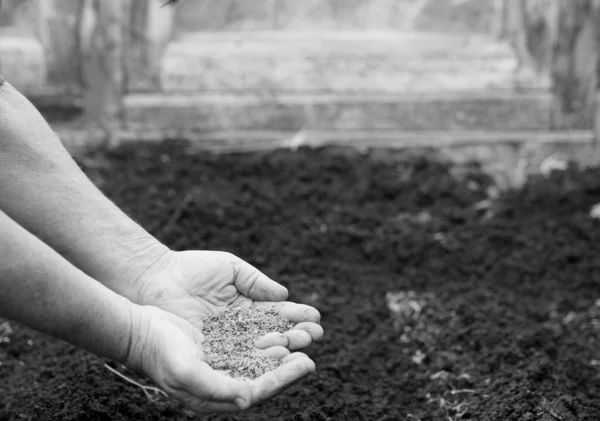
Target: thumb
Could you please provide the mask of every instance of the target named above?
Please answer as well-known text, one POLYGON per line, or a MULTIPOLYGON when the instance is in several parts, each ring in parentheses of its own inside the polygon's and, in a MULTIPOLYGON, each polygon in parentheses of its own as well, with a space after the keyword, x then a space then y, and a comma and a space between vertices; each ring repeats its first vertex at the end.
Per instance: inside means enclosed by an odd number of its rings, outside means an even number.
POLYGON ((253 266, 240 259, 234 266, 234 285, 241 294, 256 301, 272 301, 277 302, 286 300, 288 296, 288 292, 287 288, 271 279, 253 266))
POLYGON ((165 312, 168 322, 173 324, 184 332, 188 337, 192 338, 193 342, 201 349, 201 346, 204 341, 204 336, 202 333, 202 329, 204 324, 201 322, 196 323, 196 325, 192 325, 191 323, 184 319, 176 315, 171 313, 165 312))
POLYGON ((251 392, 250 383, 238 379, 234 379, 222 372, 214 370, 206 363, 200 346, 191 344, 191 339, 188 334, 181 329, 178 323, 170 332, 169 341, 164 344, 162 361, 165 365, 162 370, 160 381, 170 395, 187 403, 213 401, 231 404, 243 410, 251 400, 251 392))

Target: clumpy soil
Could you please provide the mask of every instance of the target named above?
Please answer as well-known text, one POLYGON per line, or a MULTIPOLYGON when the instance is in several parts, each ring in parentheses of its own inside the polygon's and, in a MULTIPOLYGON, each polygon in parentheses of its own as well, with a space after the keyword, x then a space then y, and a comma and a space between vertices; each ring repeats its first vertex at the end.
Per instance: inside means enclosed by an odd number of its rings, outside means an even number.
MULTIPOLYGON (((522 190, 506 193, 488 209, 476 205, 489 196, 491 180, 474 165, 459 168, 417 157, 403 157, 384 150, 367 154, 341 149, 306 150, 220 156, 186 153, 186 146, 174 142, 151 146, 128 146, 107 154, 93 152, 79 161, 93 181, 129 214, 174 249, 217 249, 230 251, 251 262, 290 290, 290 300, 311 304, 321 311, 325 338, 305 351, 315 360, 318 370, 278 397, 243 414, 209 416, 208 420, 363 420, 367 421, 418 420, 562 421, 600 419, 600 264, 600 222, 589 217, 590 208, 600 200, 600 169, 570 169, 549 178, 532 178, 522 190)), ((0 344, 0 420, 191 420, 191 413, 160 395, 149 401, 143 392, 102 367, 106 361, 14 324, 10 342, 0 344)))

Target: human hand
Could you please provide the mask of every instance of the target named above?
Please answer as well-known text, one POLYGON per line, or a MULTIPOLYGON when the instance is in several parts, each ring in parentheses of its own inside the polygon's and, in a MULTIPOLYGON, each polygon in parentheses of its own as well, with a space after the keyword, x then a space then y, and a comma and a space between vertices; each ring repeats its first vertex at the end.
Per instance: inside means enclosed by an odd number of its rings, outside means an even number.
POLYGON ((315 370, 315 364, 303 353, 293 353, 282 358, 282 365, 254 380, 232 378, 223 372, 213 370, 206 362, 202 348, 203 337, 200 331, 181 318, 157 308, 149 306, 132 306, 132 335, 128 354, 123 364, 129 368, 147 375, 167 394, 181 402, 197 414, 203 414, 242 411, 279 393, 307 374, 315 370))
POLYGON ((203 319, 231 305, 254 306, 266 310, 272 309, 295 324, 294 329, 281 333, 270 333, 256 341, 257 348, 263 349, 275 346, 284 347, 291 351, 299 350, 322 338, 324 329, 319 325, 320 313, 313 307, 286 301, 288 294, 287 289, 269 278, 254 267, 230 253, 214 251, 185 251, 181 252, 170 252, 152 265, 134 286, 137 291, 135 301, 143 305, 151 305, 180 316, 197 328, 201 328, 203 319))

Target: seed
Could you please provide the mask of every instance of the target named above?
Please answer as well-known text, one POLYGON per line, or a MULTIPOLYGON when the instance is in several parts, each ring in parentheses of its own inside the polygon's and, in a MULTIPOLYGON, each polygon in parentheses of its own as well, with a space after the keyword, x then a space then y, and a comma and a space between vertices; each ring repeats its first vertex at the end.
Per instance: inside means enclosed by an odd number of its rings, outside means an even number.
POLYGON ((235 378, 245 378, 254 379, 269 371, 276 369, 281 364, 280 360, 265 356, 254 344, 257 339, 268 333, 276 332, 283 333, 293 328, 293 324, 288 320, 283 318, 273 311, 266 311, 253 307, 244 308, 235 306, 216 313, 205 319, 202 331, 205 337, 203 348, 207 362, 213 369, 223 371, 235 378))

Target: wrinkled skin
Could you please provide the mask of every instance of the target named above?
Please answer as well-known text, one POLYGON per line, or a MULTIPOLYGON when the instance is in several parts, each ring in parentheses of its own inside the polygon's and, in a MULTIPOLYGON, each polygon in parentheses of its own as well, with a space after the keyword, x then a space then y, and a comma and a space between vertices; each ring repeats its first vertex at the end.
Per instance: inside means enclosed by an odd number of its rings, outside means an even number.
POLYGON ((146 374, 152 378, 162 390, 172 397, 180 401, 197 414, 205 414, 219 412, 239 412, 276 395, 293 383, 309 373, 315 371, 315 365, 304 353, 295 353, 282 357, 282 364, 276 369, 254 380, 242 379, 234 379, 228 375, 210 368, 205 361, 202 345, 203 338, 201 333, 185 320, 154 307, 141 306, 134 313, 134 330, 129 355, 125 365, 146 374))
POLYGON ((321 315, 315 308, 286 301, 288 294, 287 289, 269 278, 251 265, 229 253, 214 251, 185 251, 181 252, 169 252, 155 263, 135 285, 138 291, 138 303, 155 306, 179 316, 191 323, 195 328, 202 329, 202 320, 227 306, 238 305, 243 307, 252 306, 267 310, 272 309, 295 324, 294 329, 280 334, 276 333, 270 334, 258 340, 256 344, 258 348, 284 347, 290 351, 299 350, 322 338, 323 330, 319 324, 321 315))
POLYGON ((134 344, 132 348, 132 359, 142 361, 140 369, 151 376, 163 390, 199 414, 240 411, 274 396, 315 370, 315 363, 305 354, 297 351, 322 338, 323 330, 319 324, 321 314, 312 307, 286 301, 288 293, 286 288, 272 280, 252 266, 230 253, 213 251, 169 252, 154 263, 134 285, 137 292, 138 300, 151 315, 141 332, 134 334, 134 338, 144 338, 141 352, 134 344), (255 380, 234 379, 224 373, 213 370, 206 364, 202 347, 202 330, 203 319, 231 305, 254 306, 264 309, 272 309, 295 324, 294 329, 281 333, 273 332, 258 339, 255 345, 270 357, 281 359, 283 364, 255 380))

